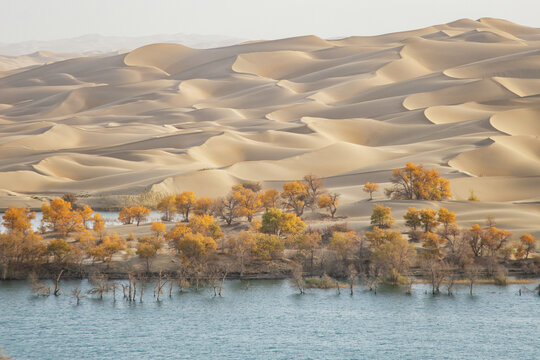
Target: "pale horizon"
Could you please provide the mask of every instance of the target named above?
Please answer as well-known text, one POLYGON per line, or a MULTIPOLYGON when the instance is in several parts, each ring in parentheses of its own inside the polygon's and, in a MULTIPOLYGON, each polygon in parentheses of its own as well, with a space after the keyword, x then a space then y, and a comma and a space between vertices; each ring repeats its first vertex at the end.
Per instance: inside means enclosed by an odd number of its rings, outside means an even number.
POLYGON ((408 30, 445 23, 464 18, 476 19, 490 17, 508 20, 525 26, 538 27, 539 23, 536 15, 540 10, 540 3, 530 0, 509 2, 480 0, 473 3, 463 0, 459 0, 446 4, 424 0, 407 2, 384 0, 368 4, 349 0, 332 2, 317 0, 288 2, 281 0, 270 3, 258 3, 246 0, 236 0, 225 2, 207 1, 160 1, 158 6, 139 0, 110 2, 99 0, 88 3, 63 0, 55 0, 47 2, 22 1, 4 2, 0 5, 0 22, 3 28, 0 32, 0 42, 9 44, 30 41, 47 41, 74 38, 91 34, 121 37, 134 37, 176 34, 211 35, 245 39, 273 39, 307 35, 315 35, 326 39, 353 36, 367 36, 408 30))

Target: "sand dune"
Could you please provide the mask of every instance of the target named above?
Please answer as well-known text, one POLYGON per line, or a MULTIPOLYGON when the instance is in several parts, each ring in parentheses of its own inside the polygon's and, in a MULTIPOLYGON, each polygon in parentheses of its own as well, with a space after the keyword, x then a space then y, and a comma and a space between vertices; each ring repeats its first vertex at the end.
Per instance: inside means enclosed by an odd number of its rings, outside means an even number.
MULTIPOLYGON (((178 44, 150 44, 124 54, 76 57, 43 52, 21 57, 0 57, 0 207, 16 204, 36 204, 31 194, 55 194, 71 191, 98 195, 132 193, 150 189, 164 193, 191 189, 201 196, 219 196, 227 192, 231 185, 247 181, 260 181, 265 188, 280 187, 282 183, 312 172, 324 177, 329 188, 342 194, 342 213, 362 222, 371 209, 360 186, 366 181, 375 181, 386 187, 391 170, 411 160, 436 168, 449 179, 457 201, 444 203, 464 217, 479 219, 492 211, 506 221, 527 225, 515 219, 534 209, 540 198, 540 31, 498 19, 484 18, 477 21, 466 19, 405 32, 365 37, 350 37, 332 41, 310 36, 267 41, 255 41, 213 49, 194 49, 178 44), (490 204, 475 203, 470 209, 465 201, 471 190, 490 204)), ((392 202, 398 213, 411 204, 392 202)), ((384 200, 383 194, 376 194, 376 201, 384 200)))

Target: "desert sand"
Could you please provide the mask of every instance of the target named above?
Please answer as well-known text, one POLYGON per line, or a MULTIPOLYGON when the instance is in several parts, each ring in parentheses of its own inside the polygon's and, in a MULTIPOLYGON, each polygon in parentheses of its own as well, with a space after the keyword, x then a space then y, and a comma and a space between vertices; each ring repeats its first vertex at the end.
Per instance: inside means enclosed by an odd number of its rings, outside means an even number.
POLYGON ((367 180, 386 187, 392 170, 410 161, 434 168, 451 181, 453 200, 443 202, 387 201, 382 192, 375 194, 374 202, 389 203, 398 219, 408 206, 447 207, 455 211, 460 224, 483 222, 491 214, 500 226, 519 234, 528 231, 540 237, 540 29, 522 26, 498 19, 484 18, 476 21, 467 19, 411 31, 368 37, 351 37, 331 41, 312 36, 266 41, 254 41, 226 47, 200 50, 174 44, 151 44, 123 54, 78 57, 66 60, 54 58, 54 54, 36 54, 51 59, 40 63, 28 57, 0 57, 0 208, 15 205, 39 206, 40 202, 31 196, 71 192, 93 196, 136 193, 147 190, 166 194, 190 189, 200 196, 223 196, 233 184, 257 180, 266 188, 280 188, 283 183, 312 173, 325 178, 326 187, 342 195, 338 215, 357 228, 365 227, 373 205, 361 188, 367 180), (471 190, 480 198, 480 202, 466 201, 471 190))

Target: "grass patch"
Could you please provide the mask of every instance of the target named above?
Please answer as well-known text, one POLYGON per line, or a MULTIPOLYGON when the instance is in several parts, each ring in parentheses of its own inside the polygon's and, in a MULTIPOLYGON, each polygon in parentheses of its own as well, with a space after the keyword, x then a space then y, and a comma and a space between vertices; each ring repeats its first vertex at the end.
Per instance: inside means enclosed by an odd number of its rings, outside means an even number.
POLYGON ((308 277, 304 279, 305 284, 306 288, 327 289, 333 289, 338 286, 341 288, 348 288, 348 284, 340 282, 337 280, 332 278, 327 275, 322 276, 324 277, 308 277), (336 285, 336 281, 337 283, 339 285, 336 285))

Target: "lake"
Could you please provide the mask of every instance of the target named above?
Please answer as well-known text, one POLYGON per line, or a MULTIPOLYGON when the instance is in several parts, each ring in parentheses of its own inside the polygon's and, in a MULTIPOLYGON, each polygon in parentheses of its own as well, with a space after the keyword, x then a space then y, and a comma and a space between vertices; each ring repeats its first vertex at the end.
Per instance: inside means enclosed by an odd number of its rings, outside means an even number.
MULTIPOLYGON (((226 282, 223 297, 214 297, 210 289, 180 293, 174 291, 172 299, 165 295, 159 303, 152 295, 152 286, 148 285, 143 302, 126 302, 118 290, 116 303, 108 293, 103 300, 85 296, 77 307, 75 299, 67 295, 44 297, 33 296, 27 283, 22 281, 0 281, 0 348, 15 359, 407 359, 540 359, 540 297, 532 290, 536 285, 512 285, 505 287, 490 285, 478 285, 472 298, 466 286, 458 286, 453 296, 444 295, 432 296, 427 285, 415 285, 411 296, 392 288, 383 288, 376 295, 360 286, 352 298, 345 289, 339 296, 335 290, 310 290, 304 295, 298 295, 288 281, 252 281, 248 283, 232 280, 226 282)), ((84 281, 63 281, 61 287, 68 295, 73 287, 89 288, 88 282, 84 281)))

